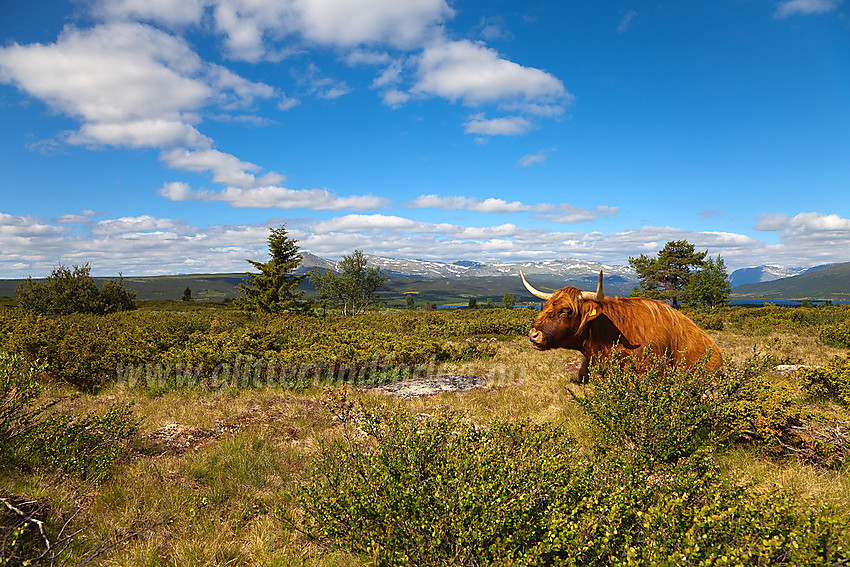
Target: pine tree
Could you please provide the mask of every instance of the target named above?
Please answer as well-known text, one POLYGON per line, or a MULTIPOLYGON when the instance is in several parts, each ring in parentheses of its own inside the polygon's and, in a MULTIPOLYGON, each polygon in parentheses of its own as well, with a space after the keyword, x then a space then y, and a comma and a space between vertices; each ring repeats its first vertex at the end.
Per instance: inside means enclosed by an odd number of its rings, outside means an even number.
POLYGON ((278 228, 270 230, 268 241, 270 259, 266 262, 247 260, 260 274, 248 273, 249 279, 237 287, 243 294, 236 303, 246 311, 268 313, 302 312, 310 308, 310 303, 301 301, 304 292, 297 289, 307 275, 293 275, 303 258, 298 252, 297 241, 287 236, 285 225, 278 228))
POLYGON ((669 241, 658 253, 657 257, 649 257, 643 254, 636 258, 629 258, 629 263, 637 272, 641 289, 636 288, 632 295, 662 300, 669 300, 674 307, 678 307, 680 299, 683 299, 692 273, 703 266, 707 252, 695 252, 694 245, 684 240, 679 241, 669 241))
POLYGON ((181 300, 185 302, 190 302, 194 301, 191 294, 191 289, 187 286, 184 291, 181 300))

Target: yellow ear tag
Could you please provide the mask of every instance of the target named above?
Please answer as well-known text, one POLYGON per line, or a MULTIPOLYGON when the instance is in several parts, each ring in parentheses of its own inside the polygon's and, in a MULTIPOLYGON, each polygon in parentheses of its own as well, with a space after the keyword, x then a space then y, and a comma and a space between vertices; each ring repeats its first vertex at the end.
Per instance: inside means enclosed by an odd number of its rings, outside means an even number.
POLYGON ((595 316, 596 314, 596 308, 593 308, 589 315, 591 316, 595 316))

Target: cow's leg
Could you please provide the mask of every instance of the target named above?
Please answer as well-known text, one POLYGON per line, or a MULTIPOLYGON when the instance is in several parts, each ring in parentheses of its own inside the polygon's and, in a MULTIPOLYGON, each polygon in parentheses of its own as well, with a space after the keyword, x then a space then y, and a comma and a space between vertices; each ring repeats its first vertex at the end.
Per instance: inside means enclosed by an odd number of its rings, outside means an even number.
POLYGON ((583 356, 583 360, 578 372, 578 378, 580 383, 587 383, 589 376, 589 372, 588 368, 589 364, 589 359, 587 356, 583 356))

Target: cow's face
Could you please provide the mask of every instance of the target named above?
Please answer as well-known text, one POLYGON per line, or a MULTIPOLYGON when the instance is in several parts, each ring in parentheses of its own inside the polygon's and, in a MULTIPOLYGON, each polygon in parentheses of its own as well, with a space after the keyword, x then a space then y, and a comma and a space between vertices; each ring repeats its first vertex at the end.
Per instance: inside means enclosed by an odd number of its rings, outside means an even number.
POLYGON ((528 335, 532 345, 535 349, 544 350, 555 348, 567 348, 576 347, 585 325, 591 320, 601 314, 602 305, 594 300, 583 298, 581 290, 573 287, 568 287, 556 291, 547 301, 536 318, 528 335))
POLYGON ((565 287, 553 293, 541 292, 529 284, 524 275, 520 270, 522 282, 531 295, 547 300, 529 332, 529 338, 534 348, 541 350, 556 348, 578 348, 585 325, 602 313, 603 287, 603 275, 600 270, 596 292, 583 291, 574 287, 565 287))

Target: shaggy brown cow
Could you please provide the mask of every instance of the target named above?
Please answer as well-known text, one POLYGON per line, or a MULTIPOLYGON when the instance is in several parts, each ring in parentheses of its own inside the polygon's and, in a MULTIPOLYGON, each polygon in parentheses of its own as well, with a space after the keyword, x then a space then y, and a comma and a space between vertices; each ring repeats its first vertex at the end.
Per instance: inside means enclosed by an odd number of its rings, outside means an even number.
POLYGON ((653 354, 666 356, 670 364, 683 362, 691 367, 709 352, 706 368, 711 371, 719 369, 723 362, 720 351, 712 339, 686 316, 664 303, 646 298, 606 298, 602 289, 602 272, 600 271, 596 293, 583 291, 574 287, 566 287, 551 293, 540 292, 531 286, 520 271, 523 283, 530 293, 546 301, 528 334, 533 347, 539 350, 562 348, 577 350, 585 356, 579 372, 579 379, 587 380, 589 360, 592 356, 609 353, 614 347, 631 355, 641 356, 647 347, 653 354))

